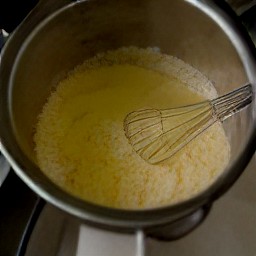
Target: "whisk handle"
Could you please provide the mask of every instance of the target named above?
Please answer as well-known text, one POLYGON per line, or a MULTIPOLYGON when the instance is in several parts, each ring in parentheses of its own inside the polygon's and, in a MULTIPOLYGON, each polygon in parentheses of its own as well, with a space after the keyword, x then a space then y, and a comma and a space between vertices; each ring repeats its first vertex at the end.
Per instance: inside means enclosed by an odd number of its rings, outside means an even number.
POLYGON ((213 110, 213 114, 218 120, 223 121, 234 114, 238 112, 251 103, 252 99, 253 91, 252 93, 252 88, 251 84, 248 84, 213 100, 211 102, 213 110))

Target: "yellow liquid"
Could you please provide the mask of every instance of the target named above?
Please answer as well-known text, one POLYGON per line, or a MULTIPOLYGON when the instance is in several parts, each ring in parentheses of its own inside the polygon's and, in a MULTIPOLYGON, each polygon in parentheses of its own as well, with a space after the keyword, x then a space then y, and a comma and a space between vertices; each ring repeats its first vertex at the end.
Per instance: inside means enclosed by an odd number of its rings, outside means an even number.
MULTIPOLYGON (((78 197, 102 205, 120 208, 148 208, 161 206, 187 199, 210 185, 224 169, 229 159, 229 145, 221 125, 217 124, 187 146, 173 157, 158 165, 150 165, 140 158, 133 150, 124 134, 123 127, 123 120, 127 113, 144 107, 165 108, 189 104, 201 101, 204 97, 172 75, 159 71, 159 66, 155 69, 144 64, 131 63, 128 51, 126 61, 123 54, 120 62, 116 53, 112 52, 105 55, 104 60, 112 61, 110 65, 103 64, 100 58, 89 61, 72 72, 69 77, 60 83, 56 91, 51 95, 40 116, 35 137, 36 151, 39 166, 54 182, 65 190, 78 197)), ((138 62, 146 53, 138 49, 138 62)))

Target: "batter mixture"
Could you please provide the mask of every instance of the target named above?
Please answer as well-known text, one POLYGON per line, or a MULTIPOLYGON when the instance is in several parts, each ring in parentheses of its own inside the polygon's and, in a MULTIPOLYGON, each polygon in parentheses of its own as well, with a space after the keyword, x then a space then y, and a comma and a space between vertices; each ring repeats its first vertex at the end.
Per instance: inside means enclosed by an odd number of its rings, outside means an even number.
POLYGON ((142 108, 170 108, 193 103, 218 96, 212 84, 201 73, 177 58, 159 53, 156 49, 140 49, 132 47, 106 52, 86 61, 70 73, 66 79, 59 83, 56 90, 50 96, 39 117, 34 138, 38 163, 42 171, 53 181, 62 188, 75 196, 94 203, 112 207, 133 209, 157 207, 174 203, 191 197, 209 186, 225 168, 229 160, 230 154, 230 147, 221 124, 217 123, 171 158, 157 165, 150 165, 138 156, 133 150, 124 134, 123 121, 125 117, 129 112, 142 108))

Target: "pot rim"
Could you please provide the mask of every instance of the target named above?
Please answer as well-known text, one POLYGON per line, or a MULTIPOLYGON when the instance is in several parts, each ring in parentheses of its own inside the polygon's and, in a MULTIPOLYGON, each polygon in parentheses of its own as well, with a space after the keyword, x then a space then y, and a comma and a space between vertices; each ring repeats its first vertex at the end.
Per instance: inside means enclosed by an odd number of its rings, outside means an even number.
MULTIPOLYGON (((213 184, 201 193, 187 200, 170 205, 151 209, 134 210, 111 208, 94 204, 77 198, 60 189, 50 181, 47 177, 42 174, 38 167, 25 157, 20 148, 18 149, 19 153, 28 163, 26 169, 30 171, 24 171, 24 167, 18 159, 12 156, 12 150, 8 146, 0 128, 0 140, 2 144, 0 149, 11 165, 17 174, 30 188, 47 201, 65 211, 86 221, 99 224, 116 227, 121 229, 130 230, 161 225, 185 216, 195 211, 199 208, 215 200, 225 192, 233 184, 243 171, 253 155, 256 148, 256 125, 254 121, 254 128, 250 140, 239 157, 235 160, 229 170, 224 172, 213 184), (33 173, 40 172, 40 175, 35 177, 33 173)), ((197 7, 211 18, 223 29, 234 45, 240 57, 249 80, 253 86, 255 95, 256 78, 255 53, 251 40, 240 24, 235 15, 227 4, 208 0, 203 1, 191 0, 184 0, 197 7)), ((59 9, 48 16, 31 31, 24 43, 32 37, 34 33, 58 15, 73 6, 85 1, 79 1, 81 2, 71 3, 59 9)), ((3 56, 8 55, 5 46, 3 52, 3 56)), ((24 44, 18 49, 20 53, 25 46, 24 44)), ((17 32, 15 31, 12 37, 13 41, 17 32)), ((1 63, 0 68, 4 65, 1 63)), ((8 47, 10 46, 7 41, 8 47)))

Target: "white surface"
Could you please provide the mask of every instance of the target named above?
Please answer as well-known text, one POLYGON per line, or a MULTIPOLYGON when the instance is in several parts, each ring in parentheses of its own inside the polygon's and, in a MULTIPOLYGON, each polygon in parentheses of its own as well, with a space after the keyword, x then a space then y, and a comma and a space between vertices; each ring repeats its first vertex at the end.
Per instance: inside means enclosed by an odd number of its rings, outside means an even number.
POLYGON ((136 255, 136 237, 131 235, 122 235, 106 231, 99 230, 83 225, 80 226, 80 231, 77 250, 77 256, 118 256, 120 255, 125 256, 136 255))

